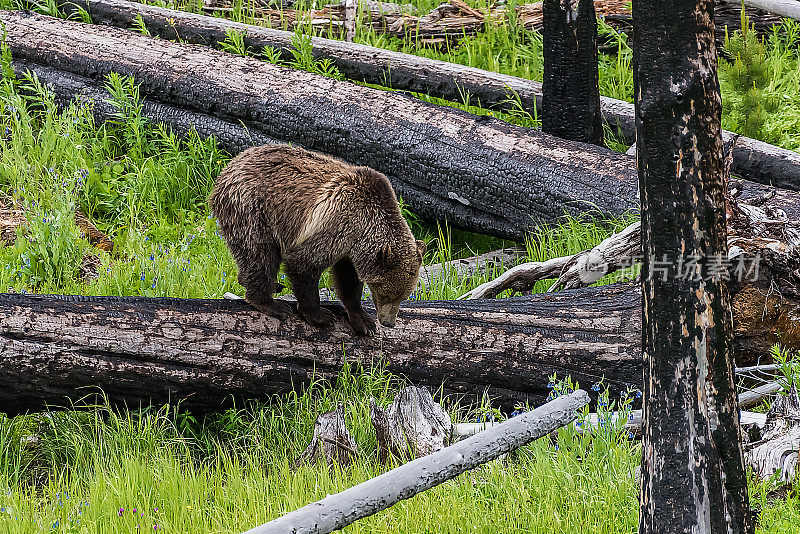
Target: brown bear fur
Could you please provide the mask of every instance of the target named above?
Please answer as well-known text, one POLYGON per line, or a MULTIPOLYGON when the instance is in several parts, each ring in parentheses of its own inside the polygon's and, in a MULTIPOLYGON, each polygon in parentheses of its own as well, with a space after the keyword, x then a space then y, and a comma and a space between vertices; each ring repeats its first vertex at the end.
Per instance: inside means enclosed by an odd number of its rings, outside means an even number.
POLYGON ((357 167, 327 156, 287 145, 272 144, 248 149, 235 157, 221 173, 209 198, 209 204, 217 219, 220 230, 239 268, 238 281, 246 290, 246 300, 258 309, 277 317, 286 317, 292 310, 287 303, 272 299, 277 287, 277 275, 281 260, 298 302, 299 311, 306 321, 317 326, 330 326, 335 318, 331 312, 320 307, 318 288, 322 271, 331 266, 337 295, 347 311, 349 320, 356 332, 363 334, 375 333, 376 325, 360 306, 364 283, 369 285, 381 325, 394 326, 399 305, 416 287, 425 244, 416 240, 400 211, 393 189, 385 175, 366 167, 357 167))

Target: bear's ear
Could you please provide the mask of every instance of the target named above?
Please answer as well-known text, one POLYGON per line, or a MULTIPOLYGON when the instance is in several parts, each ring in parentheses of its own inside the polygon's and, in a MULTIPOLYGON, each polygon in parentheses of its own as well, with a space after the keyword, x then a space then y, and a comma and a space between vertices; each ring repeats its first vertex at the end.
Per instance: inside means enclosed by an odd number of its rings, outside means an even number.
POLYGON ((424 241, 420 240, 416 240, 416 244, 419 257, 420 257, 421 260, 426 251, 426 245, 424 241))
POLYGON ((389 243, 386 243, 379 249, 377 257, 378 264, 385 270, 390 270, 395 264, 395 253, 393 249, 389 243))

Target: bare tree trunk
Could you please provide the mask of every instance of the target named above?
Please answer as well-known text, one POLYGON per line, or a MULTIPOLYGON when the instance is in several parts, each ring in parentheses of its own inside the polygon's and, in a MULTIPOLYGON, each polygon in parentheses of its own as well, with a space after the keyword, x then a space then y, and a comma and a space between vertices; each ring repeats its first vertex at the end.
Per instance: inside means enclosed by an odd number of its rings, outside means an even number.
POLYGON ((600 104, 597 39, 597 24, 593 0, 543 0, 543 39, 544 61, 542 116, 542 131, 562 138, 602 145, 603 137, 602 117, 600 104))
POLYGON ((713 275, 715 260, 727 257, 724 167, 721 131, 721 102, 716 70, 712 0, 686 0, 670 2, 634 0, 634 60, 638 161, 642 214, 643 248, 643 352, 645 360, 644 413, 640 534, 753 532, 741 446, 741 433, 733 377, 731 304, 726 277, 713 275), (697 271, 688 263, 695 260, 697 271))

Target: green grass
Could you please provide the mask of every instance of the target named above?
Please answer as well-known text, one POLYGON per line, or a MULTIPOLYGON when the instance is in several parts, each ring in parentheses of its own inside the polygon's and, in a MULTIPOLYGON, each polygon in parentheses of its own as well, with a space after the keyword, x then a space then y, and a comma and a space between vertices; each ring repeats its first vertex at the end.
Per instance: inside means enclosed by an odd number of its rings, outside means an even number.
MULTIPOLYGON (((376 397, 381 405, 389 403, 400 383, 381 371, 361 373, 345 368, 334 385, 319 382, 302 392, 199 419, 172 407, 120 413, 102 406, 90 411, 59 411, 7 419, 0 416, 0 533, 56 532, 239 532, 389 470, 376 461, 375 438, 369 422, 369 397, 376 397), (310 439, 315 416, 343 402, 348 423, 360 454, 351 468, 329 468, 323 463, 295 467, 293 463, 310 439), (21 447, 20 438, 35 435, 39 441, 35 447, 21 447)), ((569 429, 560 430, 557 442, 544 439, 347 528, 345 532, 455 533, 460 532, 633 532, 637 521, 637 490, 633 474, 640 454, 638 445, 627 440, 620 427, 610 425, 591 436, 582 436, 569 429)), ((455 420, 474 419, 477 414, 461 412, 447 398, 443 401, 455 420)))
MULTIPOLYGON (((200 417, 175 406, 122 410, 101 406, 54 411, 9 418, 0 414, 0 533, 239 532, 386 471, 375 461, 375 439, 367 421, 370 396, 386 406, 402 383, 384 372, 344 368, 335 384, 319 382, 300 392, 200 417), (292 465, 311 437, 314 417, 342 402, 347 420, 360 452, 354 466, 348 469, 292 465), (26 445, 29 436, 36 436, 36 445, 26 445)), ((109 295, 219 297, 226 291, 242 294, 233 262, 204 202, 215 178, 229 158, 212 140, 191 136, 182 140, 142 118, 135 86, 124 78, 110 77, 107 87, 120 112, 117 120, 98 127, 85 107, 57 110, 46 90, 33 79, 11 80, 5 68, 0 88, 0 201, 25 207, 29 223, 12 247, 0 246, 0 291, 109 295), (90 247, 73 223, 73 209, 78 206, 118 243, 116 257, 90 247), (85 254, 99 255, 98 277, 82 279, 77 267, 85 254)), ((588 436, 561 429, 557 442, 540 441, 350 527, 345 532, 395 533, 528 532, 632 533, 638 521, 638 487, 633 475, 641 453, 639 445, 628 441, 619 428, 608 426, 588 436)), ((450 50, 436 50, 361 31, 359 40, 535 79, 541 76, 541 39, 512 25, 488 30, 450 50)), ((797 149, 798 59, 795 42, 798 27, 788 23, 765 44, 768 72, 760 91, 776 97, 779 113, 766 113, 762 131, 797 149)), ((538 261, 586 249, 632 221, 632 217, 609 221, 587 216, 540 228, 526 240, 527 259, 538 261)), ((429 242, 428 264, 511 245, 503 241, 421 222, 405 208, 415 233, 429 242)), ((751 501, 761 511, 759 532, 795 532, 800 524, 800 499, 794 489, 777 496, 773 483, 751 481, 751 501)), ((617 36, 620 54, 601 58, 601 83, 604 94, 630 99, 630 52, 622 36, 617 36)), ((503 268, 463 280, 448 271, 417 298, 454 298, 497 274, 503 268)), ((456 422, 493 415, 487 399, 440 399, 456 422)), ((298 35, 299 52, 289 66, 338 77, 329 63, 314 61, 298 35)), ((536 126, 536 115, 522 110, 497 116, 521 125, 536 126)), ((492 110, 425 97, 431 101, 486 115, 492 110)), ((740 102, 726 101, 727 121, 744 108, 740 102)), ((235 34, 228 41, 230 52, 245 52, 235 34)), ((550 284, 543 280, 533 291, 544 291, 550 284)), ((431 7, 433 0, 418 0, 418 5, 431 7)))
MULTIPOLYGON (((59 112, 47 90, 33 77, 4 81, 0 101, 0 199, 26 209, 28 223, 12 247, 0 247, 0 287, 3 291, 108 295, 129 295, 219 298, 226 292, 243 293, 236 281, 236 269, 205 202, 215 177, 230 157, 217 148, 214 140, 191 136, 183 140, 142 118, 138 89, 126 79, 114 75, 108 79, 108 90, 119 111, 119 119, 97 127, 88 108, 75 106, 59 112), (117 243, 116 256, 91 248, 73 223, 73 211, 77 206, 117 243), (96 277, 82 277, 78 269, 83 255, 97 254, 100 266, 96 277)), ((529 260, 540 260, 557 255, 572 254, 596 244, 613 230, 618 231, 633 220, 604 221, 586 216, 579 219, 564 217, 564 227, 542 227, 528 242, 529 260)), ((426 263, 437 263, 510 245, 501 240, 430 226, 404 209, 416 234, 430 242, 426 263)), ((508 266, 461 280, 448 272, 416 297, 428 299, 453 298, 484 282, 508 266)))

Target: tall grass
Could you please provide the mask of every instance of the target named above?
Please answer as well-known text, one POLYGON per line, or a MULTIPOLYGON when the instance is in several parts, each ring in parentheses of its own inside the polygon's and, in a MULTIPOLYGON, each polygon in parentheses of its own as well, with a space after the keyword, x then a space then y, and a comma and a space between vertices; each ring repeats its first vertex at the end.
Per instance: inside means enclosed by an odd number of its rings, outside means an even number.
MULTIPOLYGON (((385 406, 402 384, 382 372, 353 372, 345 367, 335 384, 317 383, 299 393, 197 419, 172 407, 120 413, 103 405, 91 411, 59 411, 7 419, 0 418, 0 496, 0 531, 10 533, 51 532, 239 532, 391 469, 377 462, 374 436, 368 419, 370 396, 385 406), (310 439, 316 415, 341 403, 345 406, 345 418, 360 451, 353 466, 346 469, 318 464, 295 466, 294 462, 310 439), (28 436, 36 436, 36 445, 22 446, 28 436)), ((578 434, 571 427, 560 431, 556 442, 544 439, 345 529, 349 533, 420 532, 632 532, 637 522, 635 467, 638 462, 638 446, 627 440, 619 425, 604 428, 592 436, 578 434)), ((445 398, 445 404, 456 420, 477 415, 458 412, 445 398)))

